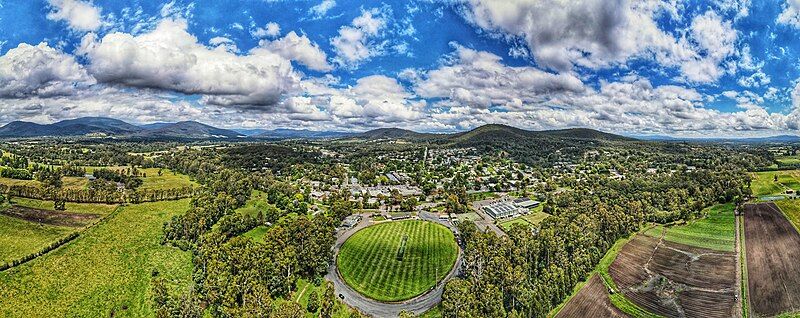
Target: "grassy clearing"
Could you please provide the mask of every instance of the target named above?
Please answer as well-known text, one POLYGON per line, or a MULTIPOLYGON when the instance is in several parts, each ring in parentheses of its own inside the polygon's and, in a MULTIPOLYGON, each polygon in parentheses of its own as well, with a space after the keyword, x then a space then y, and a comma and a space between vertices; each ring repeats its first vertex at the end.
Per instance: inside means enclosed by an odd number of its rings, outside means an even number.
POLYGON ((746 318, 750 316, 749 307, 749 299, 748 280, 746 256, 746 250, 744 234, 744 217, 738 215, 739 225, 738 231, 739 235, 739 261, 741 273, 740 293, 741 297, 742 313, 742 317, 746 318))
MULTIPOLYGON (((707 216, 703 218, 691 221, 683 225, 668 226, 666 229, 665 240, 686 245, 728 252, 734 252, 735 248, 735 224, 734 205, 730 203, 713 206, 706 209, 707 216)), ((646 235, 654 237, 659 237, 664 226, 656 226, 645 233, 646 235)))
POLYGON ((774 202, 781 210, 795 227, 800 232, 800 200, 781 200, 774 202))
POLYGON ((482 217, 476 213, 474 212, 468 212, 470 213, 457 214, 456 216, 457 220, 461 222, 468 221, 474 221, 482 219, 482 217))
MULTIPOLYGON (((297 288, 291 295, 291 299, 301 305, 303 309, 307 308, 309 296, 312 292, 316 291, 317 295, 321 298, 324 292, 324 289, 321 284, 317 285, 300 278, 297 283, 297 288)), ((347 318, 351 317, 352 310, 337 297, 336 296, 332 318, 347 318)), ((314 313, 310 312, 305 313, 307 318, 319 317, 318 311, 314 313)))
POLYGON ((189 199, 177 201, 168 201, 127 206, 120 209, 103 222, 89 229, 74 241, 30 262, 0 274, 0 317, 109 317, 113 311, 115 317, 142 317, 154 315, 149 293, 151 274, 154 269, 169 280, 171 289, 184 288, 190 282, 192 267, 190 253, 159 244, 163 223, 174 215, 185 212, 189 207, 189 199))
POLYGON ((451 270, 456 259, 458 251, 452 232, 444 226, 431 222, 412 220, 377 224, 363 229, 356 233, 346 241, 339 252, 337 263, 341 274, 347 284, 364 295, 380 301, 398 301, 408 299, 421 294, 433 287, 451 270), (408 235, 402 259, 398 260, 398 251, 405 235, 408 235))
POLYGON ((146 190, 158 190, 180 188, 190 186, 197 186, 197 184, 188 176, 172 172, 170 169, 163 169, 160 177, 158 174, 159 168, 146 168, 139 171, 147 175, 143 179, 143 183, 139 189, 146 190))
POLYGON ((504 230, 508 230, 515 224, 526 226, 531 225, 537 225, 545 219, 551 215, 543 212, 543 205, 539 205, 538 207, 534 208, 530 214, 521 216, 511 219, 503 221, 497 224, 504 230))
POLYGON ((254 228, 249 231, 242 234, 243 237, 248 237, 252 239, 256 242, 262 243, 266 243, 265 242, 264 238, 268 230, 268 227, 262 225, 255 228, 254 228))
POLYGON ((796 155, 794 156, 781 156, 776 158, 776 161, 786 165, 795 165, 800 164, 800 156, 796 155))
POLYGON ((792 189, 796 191, 800 190, 800 170, 784 170, 782 171, 766 171, 753 173, 753 179, 751 183, 751 188, 755 196, 759 196, 772 195, 784 193, 788 189, 792 189), (775 175, 779 179, 775 182, 775 175))
POLYGON ((73 228, 39 224, 11 217, 0 215, 0 263, 4 262, 9 263, 29 254, 37 252, 61 238, 64 237, 77 230, 73 228))
MULTIPOLYGON (((86 203, 79 203, 67 202, 65 205, 66 212, 79 213, 87 213, 103 215, 107 215, 113 211, 118 205, 86 203)), ((12 202, 17 205, 39 209, 50 210, 54 209, 54 202, 52 201, 13 197, 12 202)))
POLYGON ((267 203, 267 197, 266 193, 259 191, 253 190, 250 197, 244 206, 236 210, 236 212, 244 215, 257 216, 258 212, 267 210, 269 203, 267 203))

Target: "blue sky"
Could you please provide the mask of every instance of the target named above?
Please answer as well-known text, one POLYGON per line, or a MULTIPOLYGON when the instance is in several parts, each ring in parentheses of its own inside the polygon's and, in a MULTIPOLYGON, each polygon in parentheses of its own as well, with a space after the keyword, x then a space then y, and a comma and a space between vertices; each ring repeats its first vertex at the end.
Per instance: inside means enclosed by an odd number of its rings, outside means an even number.
POLYGON ((0 0, 0 123, 21 120, 48 122, 83 116, 109 116, 137 123, 183 120, 196 120, 228 128, 302 128, 318 130, 364 130, 379 127, 400 127, 428 131, 456 131, 488 123, 502 123, 530 129, 586 127, 621 133, 687 136, 753 136, 796 133, 800 126, 800 62, 800 0, 682 1, 562 0, 360 1, 329 0, 175 1, 0 0))

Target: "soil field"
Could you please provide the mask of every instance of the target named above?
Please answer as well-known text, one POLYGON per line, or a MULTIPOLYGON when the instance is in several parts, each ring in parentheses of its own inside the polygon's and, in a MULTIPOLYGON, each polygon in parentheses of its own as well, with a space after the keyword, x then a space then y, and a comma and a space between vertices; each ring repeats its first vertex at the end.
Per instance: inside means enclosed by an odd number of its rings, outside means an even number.
POLYGON ((555 317, 557 318, 580 317, 631 317, 613 306, 609 298, 608 292, 600 277, 594 274, 583 287, 565 306, 555 317))
POLYGON ((800 311, 800 261, 800 236, 796 230, 774 203, 761 203, 745 205, 745 238, 749 291, 751 307, 756 314, 763 316, 771 316, 786 312, 800 311))
POLYGON ((667 317, 732 317, 735 311, 736 277, 736 264, 735 253, 724 252, 690 246, 664 240, 660 237, 639 235, 625 246, 609 269, 609 273, 623 294, 634 303, 655 314, 667 317))
POLYGON ((39 209, 15 205, 0 211, 0 214, 32 222, 49 225, 73 227, 82 227, 101 217, 99 214, 79 213, 73 213, 60 211, 39 209))

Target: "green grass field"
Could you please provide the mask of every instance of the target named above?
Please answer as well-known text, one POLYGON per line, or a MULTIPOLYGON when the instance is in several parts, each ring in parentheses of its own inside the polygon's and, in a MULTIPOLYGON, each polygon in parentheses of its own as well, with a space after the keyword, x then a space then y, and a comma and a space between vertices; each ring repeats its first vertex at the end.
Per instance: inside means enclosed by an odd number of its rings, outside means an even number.
POLYGON ((781 210, 796 228, 800 230, 800 200, 782 200, 780 201, 776 201, 775 203, 781 210))
POLYGON ((781 156, 776 158, 776 161, 786 165, 795 165, 800 164, 800 156, 796 155, 794 156, 781 156))
POLYGON ((253 190, 250 197, 246 203, 243 207, 237 209, 236 212, 241 214, 253 216, 257 215, 259 211, 265 211, 269 205, 267 202, 267 198, 266 193, 257 190, 253 190))
POLYGON ((161 177, 158 174, 158 168, 147 168, 139 170, 147 175, 143 179, 143 183, 139 189, 146 190, 169 189, 186 187, 187 186, 196 186, 197 184, 191 180, 189 176, 175 173, 168 169, 163 169, 161 177))
POLYGON ((500 222, 498 225, 504 230, 508 230, 515 224, 526 226, 531 225, 537 225, 545 219, 551 215, 543 212, 543 205, 540 205, 533 209, 530 214, 521 216, 500 222))
POLYGON ((430 222, 412 220, 377 224, 361 230, 348 239, 342 247, 337 258, 339 270, 346 283, 367 297, 382 301, 398 301, 408 299, 421 294, 433 287, 451 270, 457 257, 458 249, 452 232, 444 226, 430 222), (402 261, 398 257, 404 235, 408 236, 402 255, 402 261))
MULTIPOLYGON (((77 203, 67 202, 65 205, 66 212, 79 213, 89 213, 93 214, 106 215, 112 212, 118 205, 97 204, 89 203, 77 203)), ((51 210, 54 208, 54 202, 50 201, 15 197, 12 200, 13 203, 19 205, 38 209, 51 210)))
POLYGON ((29 254, 37 252, 48 246, 49 244, 78 230, 73 228, 58 226, 43 225, 11 217, 0 215, 0 263, 4 262, 9 263, 29 254))
POLYGON ((103 222, 87 230, 75 240, 47 254, 13 269, 0 273, 0 317, 110 317, 113 311, 115 317, 150 317, 154 315, 150 295, 151 273, 156 270, 169 281, 170 289, 186 288, 191 278, 192 265, 190 253, 159 244, 163 223, 175 215, 185 212, 189 207, 189 199, 184 200, 147 203, 123 207, 103 222))
POLYGON ((766 171, 753 173, 753 179, 751 184, 751 188, 755 196, 771 195, 784 193, 788 189, 792 189, 796 191, 800 190, 800 170, 785 170, 781 171, 766 171), (778 176, 778 182, 775 182, 774 177, 778 176))
MULTIPOLYGON (((735 223, 734 208, 733 204, 721 204, 706 209, 707 217, 691 221, 684 225, 669 226, 665 235, 665 240, 673 242, 698 247, 711 249, 721 251, 733 252, 735 248, 735 223)), ((656 226, 646 232, 647 236, 660 237, 663 226, 656 226)))

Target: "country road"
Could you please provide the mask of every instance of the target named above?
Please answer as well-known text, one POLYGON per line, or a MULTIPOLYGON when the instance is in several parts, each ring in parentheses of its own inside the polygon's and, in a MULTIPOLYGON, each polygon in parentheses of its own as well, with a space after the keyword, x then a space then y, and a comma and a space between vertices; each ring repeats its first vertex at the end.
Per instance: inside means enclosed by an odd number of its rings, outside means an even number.
MULTIPOLYGON (((440 303, 444 287, 444 283, 457 275, 461 268, 462 256, 461 248, 459 252, 455 265, 451 271, 434 289, 424 294, 412 299, 397 303, 385 303, 370 299, 362 295, 346 285, 338 273, 335 263, 331 265, 325 278, 333 283, 336 296, 342 295, 345 298, 341 299, 348 305, 355 308, 368 315, 375 317, 396 317, 404 310, 418 315, 434 307, 440 303)), ((362 221, 351 229, 337 233, 337 239, 334 249, 334 255, 337 255, 340 247, 350 236, 359 230, 371 225, 369 218, 369 214, 362 214, 362 221)), ((420 219, 434 222, 445 225, 452 230, 454 229, 449 223, 440 221, 434 215, 424 212, 420 213, 420 219)))

